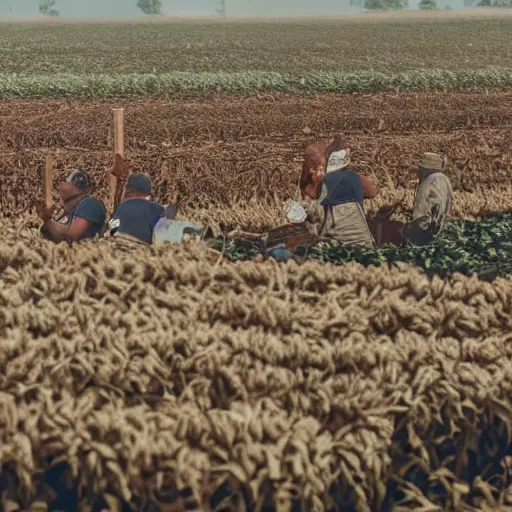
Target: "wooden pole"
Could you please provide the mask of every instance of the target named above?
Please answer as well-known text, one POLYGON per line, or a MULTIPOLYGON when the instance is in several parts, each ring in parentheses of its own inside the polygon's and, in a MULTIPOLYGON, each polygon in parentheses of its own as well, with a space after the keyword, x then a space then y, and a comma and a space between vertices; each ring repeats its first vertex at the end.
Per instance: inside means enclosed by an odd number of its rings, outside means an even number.
POLYGON ((43 188, 44 202, 47 208, 51 208, 53 205, 52 191, 53 189, 53 164, 54 166, 53 158, 49 156, 46 157, 44 176, 43 177, 43 188))
MULTIPOLYGON (((115 143, 114 153, 119 155, 124 158, 124 109, 113 109, 114 115, 114 145, 115 143)), ((115 197, 117 186, 117 178, 111 174, 110 177, 110 188, 111 204, 114 205, 115 201, 115 197)))

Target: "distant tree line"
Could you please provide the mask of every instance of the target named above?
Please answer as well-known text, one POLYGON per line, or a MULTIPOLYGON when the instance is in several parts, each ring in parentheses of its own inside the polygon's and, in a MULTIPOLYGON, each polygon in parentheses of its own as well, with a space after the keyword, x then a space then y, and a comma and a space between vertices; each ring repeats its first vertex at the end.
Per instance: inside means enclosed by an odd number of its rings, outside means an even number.
POLYGON ((145 14, 152 15, 161 15, 162 13, 161 8, 162 10, 162 4, 161 0, 138 0, 137 5, 145 14))
POLYGON ((366 10, 377 11, 382 11, 401 10, 405 9, 408 5, 408 0, 364 0, 363 6, 366 10))
POLYGON ((486 7, 508 8, 512 8, 512 0, 480 0, 480 1, 477 6, 486 7))
MULTIPOLYGON (((157 15, 161 14, 162 4, 161 0, 138 0, 137 5, 145 14, 152 15, 157 15)), ((58 17, 60 13, 55 8, 56 0, 39 0, 39 9, 40 13, 46 16, 58 17)))
POLYGON ((433 10, 437 9, 437 5, 436 0, 421 0, 418 6, 420 10, 433 10))
MULTIPOLYGON (((364 0, 363 5, 366 10, 377 11, 404 10, 408 5, 408 0, 364 0)), ((162 0, 137 0, 137 7, 144 13, 150 15, 162 15, 162 0)), ((42 15, 56 17, 60 15, 59 11, 55 9, 56 0, 39 0, 39 10, 42 15)), ((483 7, 512 8, 512 0, 479 0, 478 6, 483 7)), ((420 0, 418 7, 422 10, 435 10, 437 7, 437 0, 420 0)), ((222 17, 226 18, 226 0, 220 0, 220 6, 216 12, 222 17)))
POLYGON ((40 13, 46 16, 58 17, 59 15, 59 11, 55 9, 54 8, 56 1, 57 0, 40 0, 39 3, 39 9, 40 13))
MULTIPOLYGON (((408 0, 364 0, 363 5, 366 10, 375 11, 381 11, 402 10, 408 7, 408 0)), ((512 0, 480 0, 477 4, 478 7, 512 8, 512 0)), ((420 0, 418 7, 422 10, 437 10, 437 0, 420 0)))

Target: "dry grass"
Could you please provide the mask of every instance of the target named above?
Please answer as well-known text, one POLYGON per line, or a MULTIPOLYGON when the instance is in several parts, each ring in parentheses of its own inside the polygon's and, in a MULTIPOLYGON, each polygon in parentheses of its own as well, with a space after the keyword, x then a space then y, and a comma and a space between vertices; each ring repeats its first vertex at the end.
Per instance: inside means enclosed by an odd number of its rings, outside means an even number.
MULTIPOLYGON (((99 197, 106 198, 105 178, 112 162, 111 102, 13 102, 0 104, 0 233, 0 497, 3 508, 100 510, 121 504, 136 510, 184 510, 184 500, 177 491, 188 489, 201 510, 221 510, 220 497, 247 504, 249 509, 308 510, 419 510, 482 511, 510 506, 512 286, 501 278, 490 284, 457 275, 445 281, 428 277, 410 266, 364 268, 358 265, 220 263, 219 254, 198 245, 121 250, 104 241, 55 246, 39 239, 36 217, 27 213, 40 194, 40 171, 48 148, 57 158, 56 178, 81 164, 94 176, 99 197)), ((303 146, 312 139, 342 131, 350 141, 358 168, 374 176, 381 186, 381 196, 368 206, 376 207, 401 197, 411 155, 422 149, 447 153, 455 192, 454 214, 460 216, 511 208, 510 94, 468 95, 431 94, 360 97, 272 95, 248 98, 215 97, 205 101, 127 102, 127 153, 139 169, 153 176, 158 200, 166 201, 179 180, 187 190, 184 214, 230 227, 265 229, 279 221, 282 202, 296 192, 303 146)), ((406 205, 411 204, 412 188, 406 189, 406 205)))
POLYGON ((13 102, 0 105, 0 175, 3 193, 0 199, 1 216, 14 216, 31 209, 41 190, 42 169, 46 150, 56 159, 56 181, 78 165, 88 170, 94 179, 99 197, 107 201, 107 177, 112 161, 112 107, 123 105, 126 109, 126 152, 137 171, 148 173, 153 179, 157 201, 167 202, 179 183, 184 191, 184 214, 203 220, 210 218, 229 229, 236 227, 260 230, 274 226, 282 213, 283 203, 297 192, 304 147, 316 137, 330 137, 341 130, 351 145, 354 166, 374 178, 381 188, 381 194, 367 205, 370 210, 394 202, 405 194, 404 208, 410 206, 414 190, 407 183, 410 176, 408 165, 416 152, 436 150, 449 157, 448 173, 455 188, 454 216, 473 216, 486 211, 503 211, 512 208, 510 189, 511 163, 509 134, 512 96, 508 93, 485 95, 387 95, 349 98, 332 95, 317 95, 300 99, 292 95, 269 95, 256 98, 217 97, 201 101, 133 101, 122 103, 86 102, 13 102), (325 117, 326 110, 334 114, 325 117))
POLYGON ((217 265, 217 256, 195 245, 119 252, 107 242, 58 247, 38 239, 31 218, 15 222, 0 221, 4 236, 0 249, 0 393, 3 481, 9 483, 4 499, 26 507, 51 500, 51 486, 58 487, 58 477, 69 476, 74 484, 69 495, 83 506, 101 506, 102 497, 134 503, 135 508, 149 510, 173 490, 191 488, 197 501, 211 502, 208 489, 221 487, 229 497, 241 489, 247 502, 276 499, 318 510, 328 509, 335 503, 344 510, 388 510, 405 491, 408 505, 417 508, 428 501, 449 510, 462 510, 462 503, 493 506, 508 499, 507 451, 509 430, 508 399, 512 385, 511 351, 512 286, 499 279, 493 285, 457 276, 450 281, 430 280, 404 264, 400 271, 347 265, 341 269, 315 263, 217 265))

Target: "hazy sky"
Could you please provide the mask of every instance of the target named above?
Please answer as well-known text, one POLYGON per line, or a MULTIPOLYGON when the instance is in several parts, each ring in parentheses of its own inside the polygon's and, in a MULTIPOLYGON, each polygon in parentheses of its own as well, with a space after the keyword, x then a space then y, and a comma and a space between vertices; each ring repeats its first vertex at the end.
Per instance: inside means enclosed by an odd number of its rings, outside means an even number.
MULTIPOLYGON (((56 0, 55 8, 60 11, 61 17, 75 17, 79 18, 88 17, 131 17, 143 15, 136 5, 137 0, 56 0)), ((216 0, 162 0, 164 13, 175 13, 207 15, 214 13, 217 6, 216 0)), ((34 17, 39 15, 38 6, 39 0, 0 0, 0 17, 34 17)))
MULTIPOLYGON (((357 0, 292 0, 226 0, 228 16, 259 16, 263 17, 282 16, 326 16, 358 11, 357 0)), ((124 18, 137 17, 143 15, 136 5, 137 0, 56 0, 55 8, 60 11, 62 18, 124 18)), ((214 14, 221 0, 162 0, 164 14, 208 16, 214 14)), ((24 17, 36 17, 40 16, 38 9, 39 0, 0 0, 0 19, 24 17)), ((462 8, 464 0, 438 0, 438 6, 442 8, 449 4, 454 8, 462 8)), ((420 0, 409 0, 409 8, 415 8, 420 0)))

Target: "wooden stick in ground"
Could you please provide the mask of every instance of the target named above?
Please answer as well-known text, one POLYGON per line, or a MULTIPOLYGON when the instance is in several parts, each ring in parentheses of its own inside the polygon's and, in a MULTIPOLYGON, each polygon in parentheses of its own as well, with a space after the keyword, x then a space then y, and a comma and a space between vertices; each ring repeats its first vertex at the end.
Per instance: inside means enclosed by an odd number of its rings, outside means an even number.
MULTIPOLYGON (((115 147, 114 152, 124 158, 124 109, 114 109, 114 139, 115 147)), ((114 210, 116 207, 116 197, 118 189, 118 180, 115 175, 110 174, 110 193, 111 203, 114 210)))
POLYGON ((52 191, 53 189, 53 164, 54 166, 53 158, 47 155, 46 159, 43 180, 43 188, 44 202, 47 208, 51 208, 53 205, 52 191))

